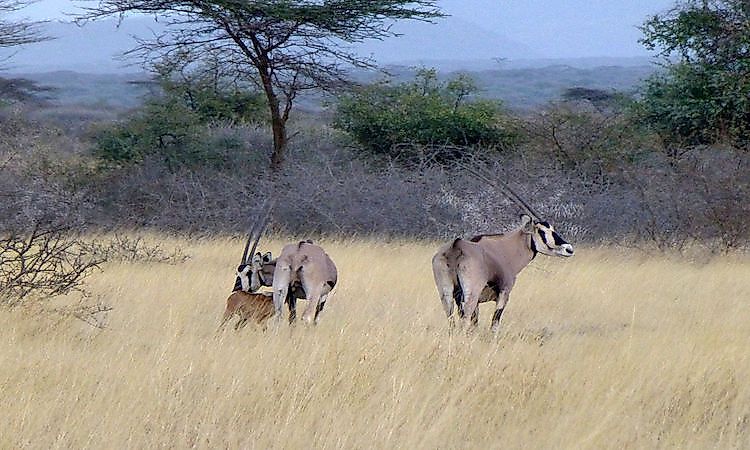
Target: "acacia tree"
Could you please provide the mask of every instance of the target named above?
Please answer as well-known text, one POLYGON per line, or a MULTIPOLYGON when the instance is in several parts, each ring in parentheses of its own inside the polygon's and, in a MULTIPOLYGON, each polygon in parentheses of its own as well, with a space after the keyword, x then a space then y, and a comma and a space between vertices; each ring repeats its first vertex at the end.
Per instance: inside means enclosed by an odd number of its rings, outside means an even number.
POLYGON ((193 55, 188 60, 195 61, 209 55, 234 68, 236 75, 252 78, 266 97, 273 134, 272 170, 279 171, 283 163, 288 138, 286 126, 296 98, 301 92, 314 89, 330 90, 340 86, 346 81, 347 69, 354 67, 374 67, 374 61, 356 54, 350 45, 369 39, 382 39, 397 35, 391 28, 394 21, 404 19, 428 21, 443 16, 434 1, 372 0, 283 0, 279 1, 225 0, 99 0, 98 6, 90 8, 78 19, 89 20, 115 16, 121 20, 130 13, 150 14, 166 25, 165 30, 152 39, 139 41, 138 46, 131 51, 148 60, 154 61, 178 53, 193 55))

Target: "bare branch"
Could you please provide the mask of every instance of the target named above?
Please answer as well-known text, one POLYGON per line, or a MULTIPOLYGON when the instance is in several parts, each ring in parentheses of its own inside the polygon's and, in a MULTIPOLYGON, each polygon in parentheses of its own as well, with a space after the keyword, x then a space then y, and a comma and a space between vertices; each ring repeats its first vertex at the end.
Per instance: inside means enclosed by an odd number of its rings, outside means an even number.
POLYGON ((8 14, 16 12, 33 3, 35 1, 19 0, 0 0, 0 48, 5 48, 18 46, 48 40, 52 38, 45 35, 39 27, 46 21, 34 21, 26 19, 22 19, 14 20, 6 18, 8 14))
POLYGON ((90 245, 72 236, 72 231, 67 227, 62 226, 42 225, 35 223, 29 232, 23 233, 13 233, 0 239, 0 300, 11 306, 19 304, 26 298, 30 296, 48 298, 66 294, 72 291, 83 291, 82 280, 101 265, 104 261, 90 245))

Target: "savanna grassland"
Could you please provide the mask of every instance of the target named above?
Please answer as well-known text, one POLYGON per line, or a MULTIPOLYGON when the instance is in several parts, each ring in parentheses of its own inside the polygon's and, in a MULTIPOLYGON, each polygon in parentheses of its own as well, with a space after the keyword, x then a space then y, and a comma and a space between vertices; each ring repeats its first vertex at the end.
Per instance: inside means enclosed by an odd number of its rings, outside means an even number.
MULTIPOLYGON (((233 239, 187 240, 169 239, 164 246, 179 246, 192 257, 181 264, 110 263, 90 278, 89 289, 113 307, 103 331, 74 320, 58 320, 19 309, 0 312, 0 431, 0 448, 561 448, 747 448, 750 444, 750 261, 745 255, 688 261, 676 256, 648 257, 630 251, 580 247, 575 257, 565 261, 539 256, 520 276, 497 338, 488 332, 491 306, 483 305, 478 332, 450 334, 433 285, 430 262, 436 243, 320 240, 339 266, 340 281, 318 327, 248 328, 216 334, 242 243, 233 239)), ((266 241, 268 250, 279 251, 281 240, 266 241)))

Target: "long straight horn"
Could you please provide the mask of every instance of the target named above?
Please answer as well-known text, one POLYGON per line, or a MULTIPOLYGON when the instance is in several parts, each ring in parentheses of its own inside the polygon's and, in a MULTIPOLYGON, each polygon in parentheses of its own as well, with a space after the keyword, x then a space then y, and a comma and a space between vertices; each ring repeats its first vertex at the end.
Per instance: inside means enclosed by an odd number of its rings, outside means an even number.
POLYGON ((271 206, 266 199, 261 208, 261 212, 260 216, 257 216, 255 221, 254 221, 244 247, 242 258, 240 264, 246 264, 248 260, 248 255, 252 257, 268 222, 270 215, 271 206), (252 250, 249 249, 252 241, 252 250))
POLYGON ((507 197, 523 209, 536 221, 540 220, 538 215, 533 210, 512 188, 504 182, 498 179, 491 178, 491 177, 482 173, 474 168, 464 165, 464 169, 481 180, 501 190, 505 191, 507 197))
POLYGON ((239 265, 246 264, 248 251, 249 250, 250 244, 253 240, 254 234, 254 230, 248 234, 248 238, 245 244, 242 257, 239 265))
POLYGON ((260 238, 263 234, 270 219, 271 206, 270 204, 266 210, 265 210, 259 226, 258 228, 257 235, 253 243, 252 248, 249 253, 250 257, 255 254, 255 251, 259 242, 260 238))

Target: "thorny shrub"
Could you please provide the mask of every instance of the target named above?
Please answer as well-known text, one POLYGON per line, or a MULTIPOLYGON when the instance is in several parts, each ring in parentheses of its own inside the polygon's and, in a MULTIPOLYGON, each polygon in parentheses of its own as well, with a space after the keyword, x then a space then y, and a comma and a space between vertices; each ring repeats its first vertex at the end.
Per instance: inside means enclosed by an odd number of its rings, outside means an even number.
POLYGON ((59 226, 35 224, 27 233, 13 232, 0 238, 0 300, 8 306, 15 306, 30 298, 45 299, 67 294, 74 291, 85 292, 83 285, 84 279, 100 266, 105 260, 96 254, 91 245, 73 235, 70 228, 63 225, 59 226))
POLYGON ((141 236, 130 237, 126 235, 117 233, 109 241, 101 242, 98 241, 91 244, 94 253, 103 259, 109 262, 114 261, 129 262, 152 263, 179 264, 189 260, 190 256, 184 252, 180 247, 172 250, 167 250, 158 244, 148 244, 141 236))

